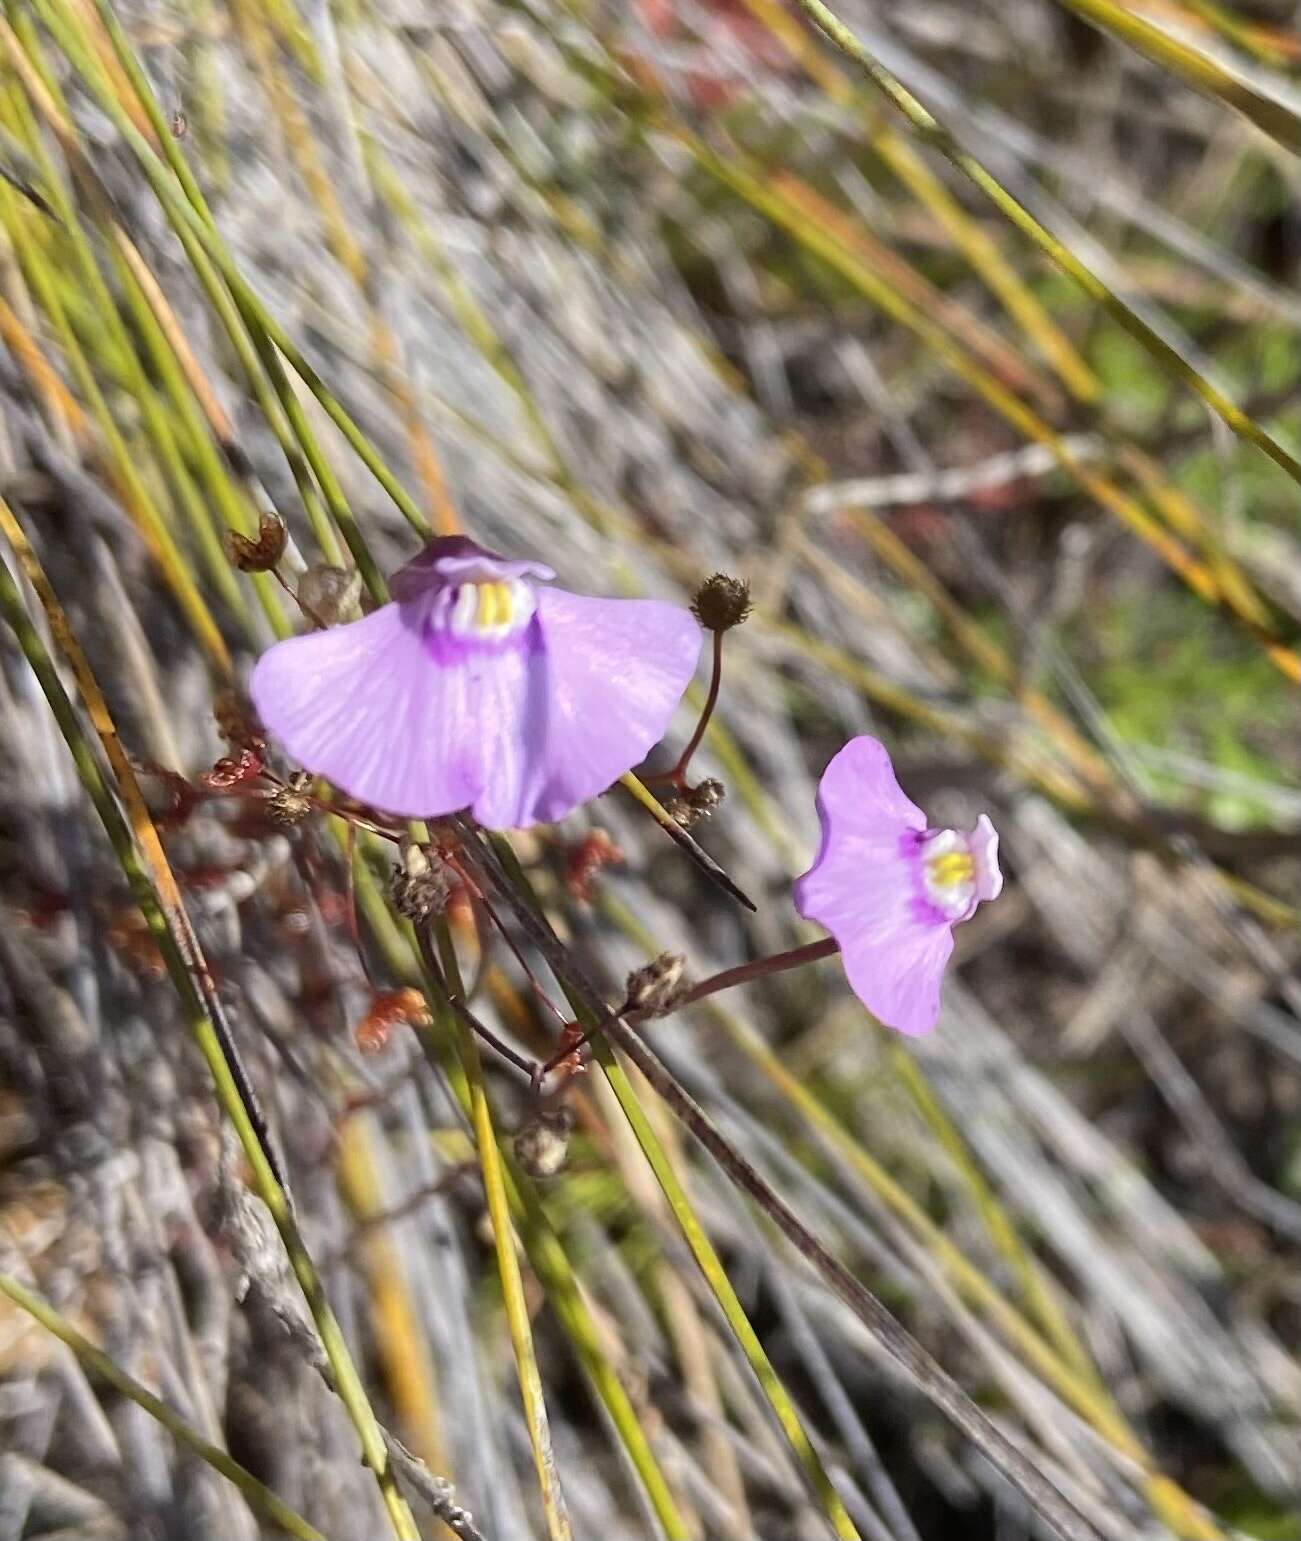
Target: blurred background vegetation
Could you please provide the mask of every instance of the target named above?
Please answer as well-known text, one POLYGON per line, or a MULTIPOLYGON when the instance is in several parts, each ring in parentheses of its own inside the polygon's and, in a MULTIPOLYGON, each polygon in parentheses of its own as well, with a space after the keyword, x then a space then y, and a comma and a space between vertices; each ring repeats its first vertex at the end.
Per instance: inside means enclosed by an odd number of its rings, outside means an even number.
MULTIPOLYGON (((0 1540, 157 1537, 816 1538, 1010 1538, 1051 1533, 1050 1521, 948 1422, 624 1060, 605 1050, 572 1096, 577 1125, 562 1173, 533 1182, 512 1148, 528 1088, 420 986, 410 935, 385 900, 392 854, 323 815, 287 831, 226 770, 232 697, 258 650, 303 624, 290 593, 343 616, 432 530, 547 559, 570 588, 683 597, 718 568, 751 580, 756 614, 728 642, 722 706, 695 765, 729 792, 695 837, 759 906, 747 916, 621 792, 498 850, 582 968, 612 993, 628 969, 673 948, 697 978, 804 939, 788 891, 814 850, 816 776, 846 735, 874 731, 935 821, 1000 825, 1009 886, 962 931, 939 1032, 907 1044, 874 1025, 831 960, 644 1028, 674 1079, 1081 1515, 1081 1536, 1301 1537, 1301 991, 1295 977, 1301 837, 1301 343, 1301 33, 1282 0, 934 0, 930 5, 768 0, 4 0, 0 46, 0 844, 0 1540), (273 514, 290 530, 278 576, 239 570, 229 540, 273 514), (241 1062, 271 1132, 266 1162, 241 1062), (620 855, 588 876, 599 830, 620 855)), ((481 948, 467 906, 452 905, 440 966, 465 971, 475 1013, 525 1055, 549 1052, 560 994, 532 935, 481 948)))

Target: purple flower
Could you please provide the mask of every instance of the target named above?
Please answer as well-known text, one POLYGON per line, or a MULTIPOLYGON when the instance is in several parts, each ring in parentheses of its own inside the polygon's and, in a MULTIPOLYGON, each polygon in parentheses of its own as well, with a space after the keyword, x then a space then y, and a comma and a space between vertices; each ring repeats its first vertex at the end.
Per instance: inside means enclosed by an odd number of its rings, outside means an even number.
POLYGON ((661 738, 695 669, 701 644, 700 629, 686 608, 658 601, 592 598, 538 585, 555 574, 541 563, 504 559, 459 536, 438 539, 393 576, 393 600, 362 620, 279 642, 259 659, 249 684, 253 701, 266 727, 300 763, 352 796, 393 814, 430 818, 469 808, 482 825, 498 829, 554 821, 609 787, 661 738))
POLYGON ((942 975, 952 950, 952 926, 971 917, 980 901, 996 898, 1002 887, 997 832, 983 813, 971 833, 933 827, 899 787, 886 749, 876 739, 862 735, 848 742, 829 763, 819 785, 818 810, 822 827, 821 846, 812 867, 794 885, 798 912, 826 927, 840 947, 846 974, 855 993, 883 1023, 911 1036, 931 1031, 938 1019, 942 975))

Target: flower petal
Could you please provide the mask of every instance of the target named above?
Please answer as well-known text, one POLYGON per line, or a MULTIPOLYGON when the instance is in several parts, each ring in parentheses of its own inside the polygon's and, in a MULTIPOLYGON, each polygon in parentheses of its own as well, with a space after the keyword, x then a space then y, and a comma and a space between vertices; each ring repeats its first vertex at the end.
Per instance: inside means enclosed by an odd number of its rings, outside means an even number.
POLYGON ((700 630, 686 609, 658 602, 592 599, 546 588, 538 591, 538 614, 525 631, 496 646, 441 639, 436 647, 427 633, 429 601, 387 605, 358 622, 278 643, 260 658, 249 683, 253 701, 265 725, 293 757, 352 796, 399 816, 436 817, 469 807, 486 828, 507 828, 554 821, 610 786, 661 738, 695 668, 701 644, 700 630))
POLYGON ((507 727, 518 720, 529 650, 523 638, 497 649, 464 650, 464 661, 449 667, 434 661, 423 629, 428 606, 388 604, 362 620, 277 643, 258 661, 250 681, 250 695, 265 725, 293 757, 352 796, 392 813, 412 817, 440 816, 469 806, 481 789, 484 758, 510 759, 514 748, 507 727))
POLYGON ((953 946, 950 927, 926 900, 922 888, 918 836, 928 827, 925 815, 900 789, 886 749, 871 736, 859 736, 847 743, 830 762, 819 784, 818 811, 822 826, 821 846, 812 868, 795 883, 795 905, 802 915, 823 925, 840 944, 845 972, 855 993, 883 1023, 905 1033, 929 1032, 938 1018, 941 976, 953 946))
POLYGON ((883 1024, 907 1035, 917 1036, 932 1032, 939 1018, 943 975, 953 949, 952 930, 946 925, 916 921, 911 927, 892 936, 865 932, 841 940, 843 962, 847 979, 855 994, 883 1024))
POLYGON ((795 884, 795 904, 800 913, 824 926, 840 945, 845 973, 855 994, 885 1025, 914 1036, 932 1030, 938 1017, 942 974, 952 950, 952 931, 919 894, 917 859, 912 833, 895 823, 879 825, 875 831, 855 833, 838 820, 833 827, 824 810, 824 845, 817 861, 795 884))
POLYGON ((992 900, 998 896, 1003 886, 1003 877, 998 859, 999 841, 998 833, 987 815, 981 814, 974 829, 968 838, 975 869, 975 893, 978 900, 992 900))
POLYGON ((521 725, 529 774, 520 786, 494 774, 474 807, 475 816, 491 827, 556 820, 606 789, 641 760, 663 736, 696 667, 703 638, 698 625, 685 608, 659 601, 592 598, 549 587, 538 591, 537 625, 542 643, 533 666, 538 673, 521 725))
POLYGON ((399 601, 417 600, 437 587, 469 581, 483 582, 506 581, 526 577, 549 580, 555 577, 554 570, 542 563, 526 559, 505 558, 484 548, 466 536, 448 536, 432 539, 424 549, 393 574, 390 580, 390 593, 399 601))
POLYGON ((921 831, 927 827, 926 815, 900 790, 889 755, 882 744, 872 736, 862 735, 848 741, 827 765, 818 787, 817 804, 822 826, 822 844, 815 866, 826 851, 834 827, 837 836, 842 832, 878 833, 887 826, 921 831))

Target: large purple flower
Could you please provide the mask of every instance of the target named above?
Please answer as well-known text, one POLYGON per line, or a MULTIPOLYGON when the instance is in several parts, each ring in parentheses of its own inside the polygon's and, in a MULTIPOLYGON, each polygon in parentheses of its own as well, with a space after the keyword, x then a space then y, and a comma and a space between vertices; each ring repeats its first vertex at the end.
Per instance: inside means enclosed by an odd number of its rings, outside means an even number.
POLYGON ((980 901, 995 898, 1002 888, 996 831, 983 813, 971 833, 933 827, 899 787, 887 752, 876 739, 862 735, 848 742, 830 762, 819 784, 818 803, 823 839, 813 866, 795 883, 795 902, 800 913, 826 927, 839 945, 850 987, 883 1023, 912 1036, 929 1032, 938 1020, 941 978, 952 950, 952 926, 971 917, 980 901))
POLYGON ((505 828, 554 821, 609 787, 661 738, 695 669, 701 644, 700 628, 686 609, 665 602, 593 598, 537 585, 555 574, 541 563, 500 558, 459 536, 435 540, 391 580, 393 600, 362 620, 280 642, 263 654, 251 675, 250 694, 266 727, 300 763, 354 797, 397 815, 431 818, 467 808, 486 827, 505 828))

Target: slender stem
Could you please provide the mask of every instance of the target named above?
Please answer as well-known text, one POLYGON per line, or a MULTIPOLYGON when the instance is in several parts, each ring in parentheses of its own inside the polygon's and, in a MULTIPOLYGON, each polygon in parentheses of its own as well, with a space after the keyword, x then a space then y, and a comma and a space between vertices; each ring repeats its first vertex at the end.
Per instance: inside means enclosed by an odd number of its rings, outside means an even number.
MULTIPOLYGON (((747 1194, 865 1326, 882 1350, 898 1365, 916 1387, 1026 1499, 1058 1536, 1068 1541, 1099 1541, 1099 1532, 1032 1461, 998 1427, 877 1298, 823 1244, 730 1141, 637 1035, 617 1020, 606 1029, 615 1046, 634 1063, 682 1123, 693 1134, 738 1189, 747 1194)), ((601 1016, 600 993, 580 963, 564 948, 539 909, 508 845, 501 838, 476 843, 479 860, 522 928, 588 1015, 601 1016)), ((638 1113, 634 1103, 624 1105, 631 1118, 638 1113)))
POLYGON ((46 1301, 8 1275, 0 1274, 0 1291, 70 1348, 86 1369, 140 1407, 208 1465, 236 1486, 249 1502, 250 1506, 278 1529, 303 1541, 325 1541, 325 1536, 223 1450, 205 1438, 171 1408, 88 1339, 46 1301))
POLYGON ((535 1094, 539 1094, 542 1083, 549 1074, 584 1048, 598 1035, 619 1019, 624 1013, 622 1008, 603 1015, 576 1040, 562 1047, 543 1063, 535 1067, 531 1091, 535 1094))
POLYGON ((549 1420, 533 1340, 530 1317, 511 1216, 507 1174, 486 1089, 475 1034, 466 1021, 474 1021, 459 1000, 463 989, 454 948, 445 920, 439 920, 437 925, 437 953, 433 928, 427 924, 416 929, 429 1001, 441 1021, 456 1023, 456 1050, 469 1093, 470 1117, 487 1202, 502 1289, 503 1304, 514 1353, 523 1408, 538 1481, 548 1541, 573 1541, 573 1532, 552 1449, 549 1420))
POLYGON ((981 1451, 1026 1498, 1058 1536, 1068 1541, 1098 1541, 1098 1532, 1031 1460, 1014 1445, 893 1315, 805 1225, 760 1174, 730 1142, 649 1048, 620 1022, 608 1029, 615 1046, 628 1058, 739 1189, 747 1194, 872 1334, 881 1349, 902 1368, 916 1387, 981 1451))
POLYGON ((724 632, 715 630, 712 634, 713 640, 712 672, 708 693, 694 732, 675 764, 669 771, 647 778, 651 781, 671 783, 680 788, 684 785, 686 772, 690 762, 702 741, 716 706, 721 686, 724 632))
MULTIPOLYGON (((796 968, 839 952, 839 945, 831 936, 778 954, 771 955, 712 975, 691 988, 671 1009, 682 1009, 718 992, 771 974, 796 968)), ((621 1018, 633 1026, 648 1019, 649 1013, 628 1011, 622 1008, 604 1015, 576 1041, 559 1050, 535 1070, 535 1088, 560 1064, 621 1018)))
POLYGON ((642 782, 630 770, 620 778, 620 782, 647 811, 706 877, 752 913, 758 908, 723 870, 719 865, 666 810, 642 782))
POLYGON ((830 956, 839 951, 839 944, 830 936, 817 941, 725 970, 708 977, 691 988, 679 1003, 680 1007, 688 1006, 720 991, 775 973, 797 968, 830 956))
POLYGON ((538 1073, 534 1062, 520 1055, 484 1024, 470 1009, 459 995, 448 995, 448 1006, 460 1021, 499 1055, 534 1081, 538 1073))
MULTIPOLYGON (((449 860, 449 864, 457 873, 473 898, 481 907, 519 965, 535 995, 563 1027, 568 1019, 546 992, 502 919, 483 890, 473 877, 453 856, 449 860)), ((481 949, 486 950, 489 942, 481 936, 481 949)), ((472 988, 470 995, 475 993, 472 988)))

